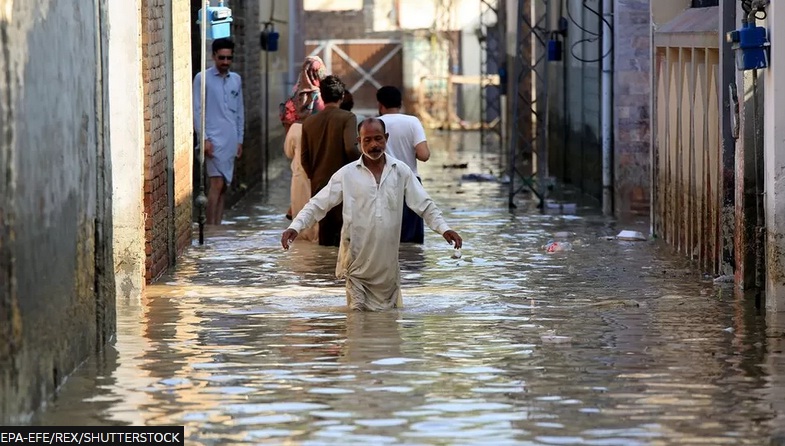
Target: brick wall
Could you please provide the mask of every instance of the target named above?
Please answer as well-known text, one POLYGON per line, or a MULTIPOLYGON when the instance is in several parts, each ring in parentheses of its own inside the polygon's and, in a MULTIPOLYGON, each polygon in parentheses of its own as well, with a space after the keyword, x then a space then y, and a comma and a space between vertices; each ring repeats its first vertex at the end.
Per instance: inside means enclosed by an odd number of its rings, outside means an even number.
POLYGON ((173 0, 142 0, 142 55, 145 147, 144 180, 144 199, 146 252, 145 278, 148 283, 160 276, 175 259, 178 252, 188 245, 190 238, 190 224, 186 224, 186 218, 190 219, 190 162, 192 142, 190 110, 190 18, 187 4, 173 0))
POLYGON ((167 117, 168 103, 166 96, 170 73, 167 65, 170 59, 167 53, 169 41, 166 31, 166 13, 167 0, 144 0, 142 6, 142 41, 144 100, 145 163, 144 201, 146 244, 146 278, 148 282, 157 277, 165 270, 169 262, 167 242, 168 222, 169 213, 167 191, 167 149, 166 145, 171 129, 167 117))
POLYGON ((354 11, 305 11, 305 36, 306 40, 338 39, 355 39, 365 37, 366 31, 366 24, 365 13, 361 10, 354 11))
POLYGON ((649 191, 650 187, 650 73, 651 69, 650 22, 650 0, 616 0, 615 8, 614 47, 614 115, 615 211, 617 216, 634 215, 648 215, 650 203, 649 191))

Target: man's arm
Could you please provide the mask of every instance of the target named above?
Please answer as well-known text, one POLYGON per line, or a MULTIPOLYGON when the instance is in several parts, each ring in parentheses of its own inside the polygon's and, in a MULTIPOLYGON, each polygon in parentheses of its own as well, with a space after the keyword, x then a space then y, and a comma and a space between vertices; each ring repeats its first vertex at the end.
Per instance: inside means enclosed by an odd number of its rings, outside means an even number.
POLYGON ((357 120, 356 115, 352 114, 345 124, 343 133, 345 153, 347 158, 352 161, 358 159, 360 156, 360 152, 357 145, 357 120))
POLYGON ((416 159, 420 161, 425 162, 429 160, 430 156, 430 152, 427 141, 423 141, 416 145, 415 146, 415 151, 416 159))
POLYGON ((414 137, 415 145, 414 147, 416 159, 420 161, 425 162, 429 160, 430 156, 430 151, 428 145, 424 128, 418 119, 415 126, 414 124, 414 137))
POLYGON ((413 172, 409 171, 407 173, 408 178, 405 181, 405 185, 404 194, 406 205, 424 220, 425 224, 437 233, 441 234, 451 229, 443 218, 441 212, 416 177, 413 172))
POLYGON ((333 208, 343 202, 343 168, 333 175, 327 185, 323 188, 313 197, 308 202, 295 217, 291 224, 282 235, 281 242, 284 249, 288 249, 290 241, 294 240, 300 232, 311 227, 320 220, 333 208))
POLYGON ((443 218, 441 212, 427 193, 412 171, 408 171, 409 177, 406 181, 404 193, 406 204, 419 215, 423 218, 424 222, 433 230, 442 235, 444 239, 456 249, 462 248, 462 238, 458 233, 452 230, 443 218))

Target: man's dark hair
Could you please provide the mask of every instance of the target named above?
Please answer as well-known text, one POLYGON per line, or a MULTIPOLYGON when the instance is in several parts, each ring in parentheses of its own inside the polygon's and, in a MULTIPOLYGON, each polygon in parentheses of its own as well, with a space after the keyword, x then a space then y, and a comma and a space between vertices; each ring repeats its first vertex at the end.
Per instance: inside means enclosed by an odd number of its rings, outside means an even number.
POLYGON ((386 126, 385 121, 376 117, 370 117, 362 120, 358 125, 358 136, 360 132, 362 127, 366 125, 370 125, 372 123, 380 123, 381 126, 384 134, 387 134, 386 126))
POLYGON ((337 76, 329 75, 320 81, 320 92, 324 103, 336 103, 341 101, 345 92, 345 85, 337 76))
POLYGON ((222 39, 217 39, 212 42, 212 51, 214 55, 219 51, 224 49, 228 49, 234 52, 235 46, 234 42, 228 38, 220 38, 222 39))
POLYGON ((354 106, 353 96, 348 90, 346 91, 345 91, 343 99, 340 105, 340 108, 347 111, 351 111, 352 110, 354 106))
POLYGON ((397 88, 393 86, 384 86, 377 90, 376 97, 377 101, 386 108, 400 108, 402 105, 402 95, 401 91, 397 88))

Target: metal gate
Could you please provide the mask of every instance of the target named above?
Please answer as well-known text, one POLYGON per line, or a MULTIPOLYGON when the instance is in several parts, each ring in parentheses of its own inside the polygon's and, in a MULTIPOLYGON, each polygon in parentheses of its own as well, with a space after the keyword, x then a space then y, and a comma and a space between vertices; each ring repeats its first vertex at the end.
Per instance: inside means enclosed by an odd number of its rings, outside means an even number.
POLYGON ((338 76, 346 85, 348 90, 352 93, 355 105, 354 112, 359 115, 375 115, 377 111, 376 90, 382 86, 391 85, 403 90, 403 58, 401 41, 390 39, 352 39, 348 40, 312 40, 306 41, 306 51, 308 55, 321 57, 324 61, 328 73, 338 76))
POLYGON ((653 221, 655 233, 687 256, 698 261, 703 270, 718 273, 721 265, 722 247, 721 215, 723 178, 721 165, 720 120, 719 50, 716 46, 717 39, 708 41, 714 46, 704 48, 670 45, 667 39, 660 39, 658 34, 655 38, 656 51, 654 81, 655 94, 653 171, 654 191, 653 221))

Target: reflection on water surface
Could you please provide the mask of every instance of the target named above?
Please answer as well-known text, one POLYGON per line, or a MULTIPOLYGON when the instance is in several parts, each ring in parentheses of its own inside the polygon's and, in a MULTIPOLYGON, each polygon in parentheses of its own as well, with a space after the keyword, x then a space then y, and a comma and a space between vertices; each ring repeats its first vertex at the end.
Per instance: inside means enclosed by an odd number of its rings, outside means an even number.
POLYGON ((481 444, 485 445, 572 444, 605 445, 766 444, 785 435, 784 330, 771 322, 768 328, 727 289, 718 289, 656 243, 600 240, 621 230, 590 208, 580 207, 576 215, 540 215, 525 202, 514 214, 508 211, 505 185, 460 182, 461 171, 441 168, 442 164, 468 162, 471 170, 486 172, 497 164, 495 154, 473 152, 459 134, 451 144, 435 142, 434 158, 422 168, 425 185, 465 241, 462 259, 451 258, 451 248, 436 234, 428 234, 425 246, 401 247, 405 309, 379 313, 346 313, 342 283, 333 278, 335 250, 299 242, 286 254, 277 244, 285 225, 286 182, 281 180, 270 186, 274 196, 253 195, 231 212, 228 225, 208 234, 208 245, 190 249, 172 275, 151 286, 139 302, 118 302, 118 343, 70 377, 57 400, 34 421, 43 424, 185 424, 189 442, 205 444, 481 444), (572 251, 547 254, 539 248, 557 231, 574 232, 572 251))

